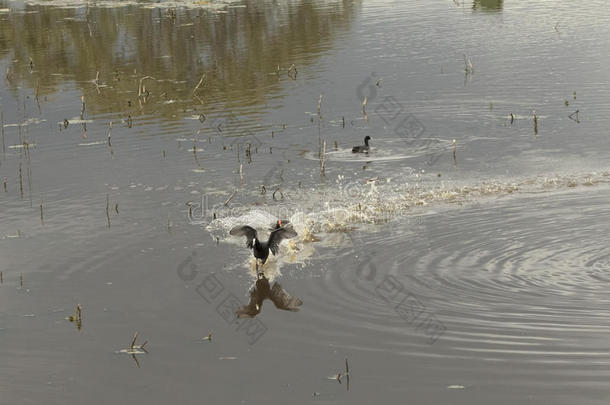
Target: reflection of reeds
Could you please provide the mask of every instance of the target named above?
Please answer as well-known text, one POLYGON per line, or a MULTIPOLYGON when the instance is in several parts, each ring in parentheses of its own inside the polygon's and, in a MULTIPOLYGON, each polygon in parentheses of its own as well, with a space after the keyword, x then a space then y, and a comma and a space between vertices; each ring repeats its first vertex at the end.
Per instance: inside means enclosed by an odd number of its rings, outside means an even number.
POLYGON ((7 190, 7 177, 3 177, 3 185, 4 191, 6 194, 7 190))
POLYGON ((465 66, 465 71, 466 75, 469 75, 474 73, 474 70, 473 65, 470 59, 464 53, 463 55, 465 66))
POLYGON ((3 282, 3 272, 0 271, 0 284, 4 283, 3 282))
POLYGON ((362 104, 362 110, 365 121, 368 121, 368 119, 366 111, 367 97, 365 97, 362 104))
POLYGON ((44 225, 43 207, 43 201, 41 198, 40 203, 40 216, 41 224, 44 225))
POLYGON ((533 110, 533 114, 534 130, 535 135, 539 134, 538 133, 538 119, 535 110, 533 110))
POLYGON ((291 79, 296 80, 298 72, 295 64, 291 64, 291 65, 288 70, 288 75, 291 79))

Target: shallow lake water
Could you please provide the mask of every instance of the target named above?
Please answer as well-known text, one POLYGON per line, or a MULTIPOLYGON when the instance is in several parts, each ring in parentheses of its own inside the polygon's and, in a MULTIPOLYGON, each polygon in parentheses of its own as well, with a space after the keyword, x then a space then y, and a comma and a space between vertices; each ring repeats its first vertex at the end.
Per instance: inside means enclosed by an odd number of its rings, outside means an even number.
POLYGON ((500 1, 296 1, 156 2, 0 1, 0 108, 2 112, 0 166, 0 401, 8 404, 123 403, 310 403, 607 404, 610 397, 610 209, 610 131, 610 16, 606 2, 500 1), (278 219, 289 219, 299 236, 285 242, 264 267, 267 278, 303 302, 298 312, 282 311, 267 299, 256 317, 235 319, 235 306, 247 304, 255 279, 255 264, 243 238, 229 237, 231 227, 248 223, 264 233, 278 219), (351 153, 367 134, 372 137, 369 154, 351 153))

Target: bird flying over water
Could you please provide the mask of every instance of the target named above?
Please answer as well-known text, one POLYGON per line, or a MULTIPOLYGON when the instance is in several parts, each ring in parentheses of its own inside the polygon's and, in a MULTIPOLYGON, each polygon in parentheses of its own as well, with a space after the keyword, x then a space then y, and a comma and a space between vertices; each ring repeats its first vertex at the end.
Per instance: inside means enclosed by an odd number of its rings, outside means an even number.
POLYGON ((297 235, 297 233, 290 224, 286 225, 283 225, 280 219, 276 224, 275 229, 271 232, 267 241, 262 241, 258 239, 257 231, 252 227, 247 225, 237 226, 230 230, 230 234, 234 236, 246 236, 246 246, 253 250, 254 255, 257 260, 257 273, 258 271, 258 259, 260 259, 263 265, 267 262, 270 250, 275 255, 278 253, 280 244, 283 239, 289 239, 297 235))

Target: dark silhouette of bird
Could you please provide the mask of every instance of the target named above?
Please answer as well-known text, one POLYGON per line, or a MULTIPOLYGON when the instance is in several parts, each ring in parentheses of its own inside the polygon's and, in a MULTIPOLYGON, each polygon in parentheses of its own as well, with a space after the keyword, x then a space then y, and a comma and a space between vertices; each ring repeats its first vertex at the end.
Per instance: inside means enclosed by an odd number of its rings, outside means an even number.
POLYGON ((260 259, 263 266, 266 262, 270 251, 275 255, 278 253, 280 244, 283 239, 289 239, 298 235, 290 224, 287 226, 283 226, 281 220, 276 222, 276 228, 270 233, 268 241, 259 241, 256 229, 253 228, 247 225, 237 226, 230 230, 230 234, 234 236, 246 236, 246 246, 253 250, 254 255, 257 260, 256 268, 258 273, 258 259, 260 259))
POLYGON ((259 273, 255 284, 250 293, 250 299, 248 304, 243 306, 236 310, 236 315, 240 318, 254 317, 261 312, 262 305, 265 299, 270 299, 278 309, 286 310, 295 312, 300 310, 300 307, 303 303, 301 299, 292 296, 276 281, 271 288, 268 280, 263 273, 259 273))
POLYGON ((364 139, 364 145, 355 146, 352 148, 352 152, 355 153, 368 153, 370 149, 369 142, 369 141, 371 138, 371 137, 367 135, 364 139))

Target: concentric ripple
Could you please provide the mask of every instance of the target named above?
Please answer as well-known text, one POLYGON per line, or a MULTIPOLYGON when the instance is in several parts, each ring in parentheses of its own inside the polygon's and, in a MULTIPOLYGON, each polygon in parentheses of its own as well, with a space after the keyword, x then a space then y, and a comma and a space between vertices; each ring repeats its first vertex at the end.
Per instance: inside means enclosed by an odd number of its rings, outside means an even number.
MULTIPOLYGON (((480 364, 512 363, 512 375, 526 376, 533 366, 547 367, 545 374, 577 384, 590 383, 610 374, 610 267, 608 261, 610 250, 608 190, 591 190, 587 192, 566 192, 540 196, 523 196, 505 201, 472 206, 466 209, 404 221, 394 221, 377 234, 353 233, 355 257, 348 259, 344 257, 325 276, 324 282, 315 283, 316 295, 309 315, 329 325, 328 334, 333 337, 333 330, 348 330, 347 335, 360 336, 367 329, 367 338, 350 340, 356 348, 375 350, 377 341, 403 355, 443 360, 443 367, 486 367, 480 364), (424 321, 427 316, 445 326, 437 341, 431 342, 424 321), (383 286, 389 277, 398 282, 403 291, 388 299, 383 297, 383 286), (400 306, 409 301, 411 312, 406 314, 400 306), (552 364, 561 364, 562 368, 548 369, 552 364)), ((494 366, 492 373, 503 373, 494 366)))

